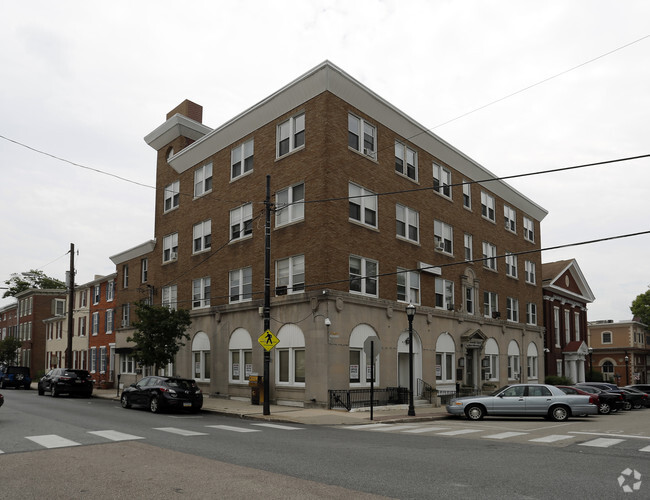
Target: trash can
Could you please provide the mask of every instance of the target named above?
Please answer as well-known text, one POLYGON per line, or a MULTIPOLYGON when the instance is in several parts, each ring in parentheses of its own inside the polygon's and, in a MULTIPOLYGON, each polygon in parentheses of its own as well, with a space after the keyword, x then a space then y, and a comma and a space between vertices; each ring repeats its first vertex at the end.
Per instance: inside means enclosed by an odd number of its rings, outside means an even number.
POLYGON ((249 375, 249 385, 251 388, 251 404, 258 405, 264 402, 264 391, 263 376, 255 375, 249 375))

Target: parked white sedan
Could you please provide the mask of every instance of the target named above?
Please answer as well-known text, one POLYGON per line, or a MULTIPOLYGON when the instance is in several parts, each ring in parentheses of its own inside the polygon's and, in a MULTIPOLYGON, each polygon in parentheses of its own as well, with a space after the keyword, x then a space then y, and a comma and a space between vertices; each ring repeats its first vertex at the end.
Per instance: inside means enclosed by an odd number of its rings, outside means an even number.
POLYGON ((447 411, 453 415, 464 415, 471 420, 480 420, 487 415, 514 416, 539 416, 557 421, 566 421, 570 416, 595 415, 599 411, 594 396, 576 395, 567 395, 555 386, 542 384, 516 384, 502 387, 488 396, 471 396, 452 399, 446 406, 447 411))

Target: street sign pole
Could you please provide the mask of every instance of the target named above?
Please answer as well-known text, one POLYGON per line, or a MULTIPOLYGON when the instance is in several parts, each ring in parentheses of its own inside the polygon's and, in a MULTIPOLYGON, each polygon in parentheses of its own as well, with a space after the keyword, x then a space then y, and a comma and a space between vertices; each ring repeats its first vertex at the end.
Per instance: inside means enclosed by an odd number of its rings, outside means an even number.
POLYGON ((373 420, 374 396, 374 384, 375 374, 374 351, 374 341, 371 341, 370 351, 371 355, 371 375, 370 398, 370 420, 373 420))

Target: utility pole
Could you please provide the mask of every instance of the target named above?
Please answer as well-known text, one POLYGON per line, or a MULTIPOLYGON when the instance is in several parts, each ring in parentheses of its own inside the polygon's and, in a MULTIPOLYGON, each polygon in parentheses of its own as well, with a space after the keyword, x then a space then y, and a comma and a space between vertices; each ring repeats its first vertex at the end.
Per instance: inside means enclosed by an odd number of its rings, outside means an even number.
MULTIPOLYGON (((271 211, 270 188, 270 175, 266 175, 266 182, 265 217, 265 254, 264 301, 263 313, 264 329, 265 332, 270 329, 270 293, 271 235, 271 211)), ((269 401, 270 393, 270 384, 269 380, 270 366, 270 351, 265 349, 264 356, 264 378, 263 382, 264 390, 263 415, 270 415, 270 405, 269 401)))
POLYGON ((73 368, 72 357, 72 345, 74 321, 73 320, 74 299, 75 285, 74 251, 74 244, 70 243, 70 265, 68 283, 68 326, 67 330, 68 330, 66 354, 66 366, 69 368, 73 368))

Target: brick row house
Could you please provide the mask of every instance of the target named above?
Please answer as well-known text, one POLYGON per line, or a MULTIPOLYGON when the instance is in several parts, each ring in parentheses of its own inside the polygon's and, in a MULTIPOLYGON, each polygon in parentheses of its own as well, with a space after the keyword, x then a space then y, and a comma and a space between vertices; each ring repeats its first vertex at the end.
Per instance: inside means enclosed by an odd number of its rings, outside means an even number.
POLYGON ((87 367, 97 387, 102 388, 112 387, 115 381, 115 371, 114 367, 115 361, 115 333, 119 325, 119 310, 116 297, 116 273, 106 276, 98 277, 87 285, 89 293, 89 322, 88 326, 87 367))
POLYGON ((574 383, 586 381, 588 347, 587 334, 588 330, 587 313, 587 305, 593 302, 595 298, 577 262, 572 259, 542 264, 542 276, 544 307, 544 324, 546 328, 545 361, 545 371, 547 375, 566 376, 574 383))
MULTIPOLYGON (((270 400, 279 404, 327 405, 328 391, 369 386, 370 362, 363 349, 365 338, 378 336, 382 347, 375 362, 377 387, 408 387, 409 358, 407 304, 414 303, 414 376, 439 390, 454 390, 457 383, 476 390, 513 381, 544 381, 542 307, 540 224, 547 211, 329 62, 325 62, 214 130, 202 124, 202 107, 187 100, 169 113, 165 122, 144 138, 156 152, 156 193, 154 240, 112 257, 117 269, 117 307, 124 310, 140 299, 191 310, 190 340, 179 353, 171 371, 197 379, 207 392, 229 397, 249 397, 248 376, 263 372, 263 350, 257 341, 263 331, 265 187, 270 175, 273 211, 271 225, 271 329, 281 342, 272 351, 270 400), (147 261, 147 282, 142 282, 142 262, 147 261)), ((115 349, 128 360, 128 324, 119 324, 115 349)))

